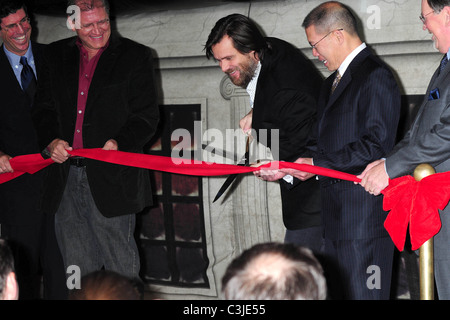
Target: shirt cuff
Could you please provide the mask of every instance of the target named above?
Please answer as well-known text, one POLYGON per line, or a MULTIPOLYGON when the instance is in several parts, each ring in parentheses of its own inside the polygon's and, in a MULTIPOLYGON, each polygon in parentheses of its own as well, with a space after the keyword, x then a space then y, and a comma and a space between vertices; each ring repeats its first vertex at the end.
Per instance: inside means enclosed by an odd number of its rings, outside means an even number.
POLYGON ((283 178, 283 180, 284 180, 288 183, 293 184, 293 176, 289 175, 285 175, 283 178))

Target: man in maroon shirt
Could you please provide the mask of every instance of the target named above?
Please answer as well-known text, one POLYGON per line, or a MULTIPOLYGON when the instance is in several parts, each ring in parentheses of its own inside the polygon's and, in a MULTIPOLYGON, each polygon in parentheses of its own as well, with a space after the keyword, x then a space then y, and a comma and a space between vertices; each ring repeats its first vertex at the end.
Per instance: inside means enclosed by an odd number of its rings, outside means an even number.
MULTIPOLYGON (((42 205, 44 210, 55 215, 56 234, 63 256, 66 270, 75 270, 78 266, 82 275, 104 268, 132 278, 139 278, 139 257, 134 237, 135 215, 153 203, 148 170, 111 164, 88 159, 71 157, 68 151, 80 148, 99 148, 138 153, 142 153, 144 146, 153 136, 159 120, 159 115, 151 52, 149 48, 111 32, 108 2, 100 0, 68 1, 68 6, 77 5, 80 9, 80 29, 72 20, 73 29, 78 36, 50 44, 36 98, 36 106, 33 116, 41 148, 57 163, 49 167, 45 183, 42 205)), ((78 287, 76 283, 69 283, 74 288, 78 287)))

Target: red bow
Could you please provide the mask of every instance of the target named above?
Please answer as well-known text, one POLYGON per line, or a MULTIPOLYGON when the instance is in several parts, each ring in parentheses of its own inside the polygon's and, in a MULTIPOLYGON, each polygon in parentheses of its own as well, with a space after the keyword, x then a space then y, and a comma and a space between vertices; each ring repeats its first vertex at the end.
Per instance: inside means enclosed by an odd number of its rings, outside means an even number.
POLYGON ((408 225, 412 248, 412 250, 415 250, 438 233, 441 227, 441 223, 438 209, 443 211, 450 199, 450 173, 446 172, 429 175, 420 181, 416 181, 412 176, 405 176, 390 180, 389 186, 383 191, 384 196, 383 209, 390 212, 385 221, 384 225, 394 243, 401 252, 404 247, 408 225))

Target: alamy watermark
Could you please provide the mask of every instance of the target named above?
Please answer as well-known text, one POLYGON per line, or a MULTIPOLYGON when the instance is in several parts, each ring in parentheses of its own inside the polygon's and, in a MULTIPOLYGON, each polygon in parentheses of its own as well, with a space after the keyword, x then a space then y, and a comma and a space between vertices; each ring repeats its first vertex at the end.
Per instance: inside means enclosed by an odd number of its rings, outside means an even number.
POLYGON ((68 16, 67 23, 66 21, 67 28, 72 30, 73 28, 77 29, 81 29, 81 10, 79 6, 75 5, 72 5, 67 8, 66 12, 68 16))
POLYGON ((70 265, 69 267, 68 265, 66 272, 68 276, 67 275, 66 285, 69 290, 77 289, 81 289, 81 271, 79 266, 75 265, 70 265))
MULTIPOLYGON (((225 131, 214 128, 209 128, 202 132, 202 125, 201 121, 195 121, 194 124, 193 132, 182 128, 174 130, 171 135, 171 141, 173 146, 171 152, 171 156, 173 164, 186 164, 190 163, 199 164, 206 160, 210 163, 215 163, 236 164, 241 160, 246 151, 246 144, 247 136, 243 134, 242 129, 226 129, 225 131)), ((279 130, 275 129, 271 130, 263 129, 257 131, 252 129, 251 136, 255 138, 258 134, 258 143, 251 142, 250 158, 249 161, 279 159, 279 130), (264 146, 270 146, 270 159, 268 159, 267 148, 264 146)))
POLYGON ((368 289, 371 290, 377 289, 381 289, 381 270, 379 266, 375 265, 371 265, 367 268, 366 273, 371 275, 367 278, 366 284, 368 289))

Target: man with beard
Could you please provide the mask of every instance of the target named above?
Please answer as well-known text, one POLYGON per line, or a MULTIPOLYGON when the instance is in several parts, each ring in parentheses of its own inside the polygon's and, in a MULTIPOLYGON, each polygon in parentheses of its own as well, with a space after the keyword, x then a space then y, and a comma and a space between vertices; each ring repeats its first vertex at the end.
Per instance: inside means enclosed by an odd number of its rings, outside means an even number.
MULTIPOLYGON (((263 36, 255 24, 248 17, 238 14, 232 14, 217 21, 208 38, 205 48, 207 59, 214 58, 233 83, 247 90, 250 97, 251 110, 240 122, 240 127, 247 135, 254 131, 259 139, 262 130, 267 130, 267 141, 258 140, 274 151, 279 146, 279 160, 292 161, 304 152, 306 142, 315 123, 316 103, 322 79, 318 72, 297 48, 282 40, 263 36), (279 141, 272 141, 271 130, 279 130, 279 141)), ((318 184, 315 178, 305 182, 289 177, 280 180, 281 177, 256 174, 263 179, 280 182, 283 212, 283 219, 286 230, 285 241, 309 247, 316 252, 320 251, 322 244, 322 224, 320 210, 320 198, 318 184)))

